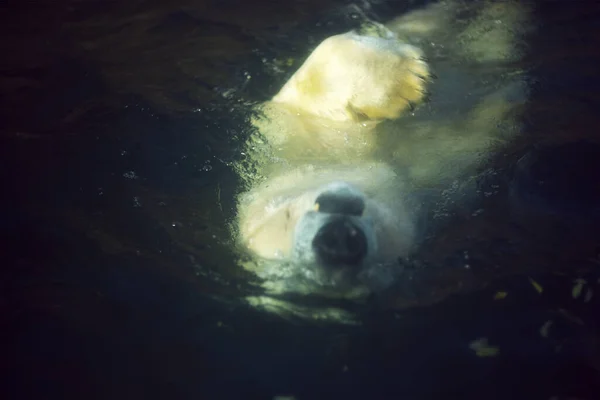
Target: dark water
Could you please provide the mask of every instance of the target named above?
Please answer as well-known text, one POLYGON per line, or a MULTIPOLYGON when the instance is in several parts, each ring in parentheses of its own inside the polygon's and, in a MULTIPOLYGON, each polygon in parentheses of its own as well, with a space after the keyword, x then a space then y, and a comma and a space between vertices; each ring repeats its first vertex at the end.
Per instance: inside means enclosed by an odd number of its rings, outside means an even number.
MULTIPOLYGON (((523 140, 489 162, 499 173, 479 185, 500 185, 496 196, 481 201, 493 213, 476 221, 461 217, 423 252, 435 268, 427 275, 415 275, 416 284, 406 285, 396 301, 376 299, 362 310, 363 327, 293 323, 250 309, 237 299, 256 290, 234 264, 227 222, 235 216, 234 197, 239 183, 230 165, 240 157, 249 111, 241 102, 262 101, 275 92, 287 76, 273 72, 261 60, 306 54, 321 38, 352 27, 352 13, 337 12, 344 2, 173 2, 141 1, 122 4, 111 2, 52 2, 3 6, 1 80, 2 237, 3 249, 0 300, 4 398, 183 398, 265 398, 291 393, 299 399, 336 398, 456 398, 591 399, 600 397, 600 338, 598 329, 600 244, 597 234, 599 151, 592 143, 598 142, 598 78, 599 10, 590 2, 540 2, 535 13, 540 28, 531 38, 526 64, 535 82, 523 140), (496 357, 477 357, 468 344, 482 337, 501 350, 496 357), (472 272, 455 272, 467 248, 472 258, 472 272), (573 297, 574 279, 586 279, 581 296, 573 297), (549 321, 553 322, 544 338, 539 330, 549 321), (509 293, 504 300, 493 300, 498 291, 509 293), (530 278, 544 288, 540 295, 531 284, 530 278), (457 273, 464 288, 456 289, 457 273), (552 150, 535 150, 542 143, 552 150), (511 273, 494 274, 494 267, 511 273), (517 163, 530 150, 535 154, 517 163)), ((373 18, 400 14, 406 6, 392 2, 372 5, 373 18)))

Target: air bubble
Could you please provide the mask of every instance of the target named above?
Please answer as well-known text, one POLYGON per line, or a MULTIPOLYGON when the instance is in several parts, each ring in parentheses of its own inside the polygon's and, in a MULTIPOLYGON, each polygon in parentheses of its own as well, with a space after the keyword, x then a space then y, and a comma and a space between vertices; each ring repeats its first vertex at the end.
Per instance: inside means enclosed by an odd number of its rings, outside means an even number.
POLYGON ((124 172, 122 176, 128 179, 137 179, 138 177, 134 170, 130 171, 124 172))

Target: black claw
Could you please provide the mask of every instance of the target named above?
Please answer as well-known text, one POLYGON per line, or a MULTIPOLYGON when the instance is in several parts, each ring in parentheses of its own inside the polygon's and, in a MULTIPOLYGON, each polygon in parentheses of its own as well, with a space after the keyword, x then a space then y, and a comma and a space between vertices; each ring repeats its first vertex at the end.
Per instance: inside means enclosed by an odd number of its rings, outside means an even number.
POLYGON ((415 74, 416 76, 424 82, 427 82, 432 78, 430 77, 419 74, 415 74))
POLYGON ((416 76, 424 82, 428 82, 432 79, 438 78, 435 75, 431 74, 428 75, 430 76, 425 76, 419 73, 410 70, 411 73, 416 76))

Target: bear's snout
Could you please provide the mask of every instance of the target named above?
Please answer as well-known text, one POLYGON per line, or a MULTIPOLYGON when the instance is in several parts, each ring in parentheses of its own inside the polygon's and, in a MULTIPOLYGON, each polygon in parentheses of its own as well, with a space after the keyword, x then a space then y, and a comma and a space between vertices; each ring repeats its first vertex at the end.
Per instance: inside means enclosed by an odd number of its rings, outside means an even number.
POLYGON ((340 214, 349 215, 361 217, 365 210, 364 194, 345 182, 334 182, 322 193, 318 196, 315 202, 318 207, 319 212, 331 214, 340 214))
POLYGON ((368 252, 367 238, 361 227, 352 222, 351 218, 345 217, 339 217, 328 222, 319 229, 312 242, 312 246, 315 253, 319 258, 323 264, 331 266, 353 266, 360 265, 365 258, 368 252))

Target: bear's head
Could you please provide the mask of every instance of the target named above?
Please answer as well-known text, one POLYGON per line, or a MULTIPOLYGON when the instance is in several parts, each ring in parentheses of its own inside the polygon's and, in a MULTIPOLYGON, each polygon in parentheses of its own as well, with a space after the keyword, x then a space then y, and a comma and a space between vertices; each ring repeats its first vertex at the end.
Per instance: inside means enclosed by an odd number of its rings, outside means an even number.
MULTIPOLYGON (((303 291, 314 292, 317 287, 323 290, 344 291, 361 286, 372 286, 372 281, 381 278, 381 270, 397 262, 398 258, 407 255, 415 241, 413 217, 406 212, 406 203, 399 201, 397 180, 382 166, 370 168, 359 167, 344 170, 295 173, 286 174, 255 192, 247 199, 249 212, 242 216, 240 228, 244 246, 261 259, 254 268, 257 275, 266 280, 287 281, 284 290, 294 291, 292 282, 302 280, 303 291)), ((386 282, 374 282, 377 287, 386 282)))

